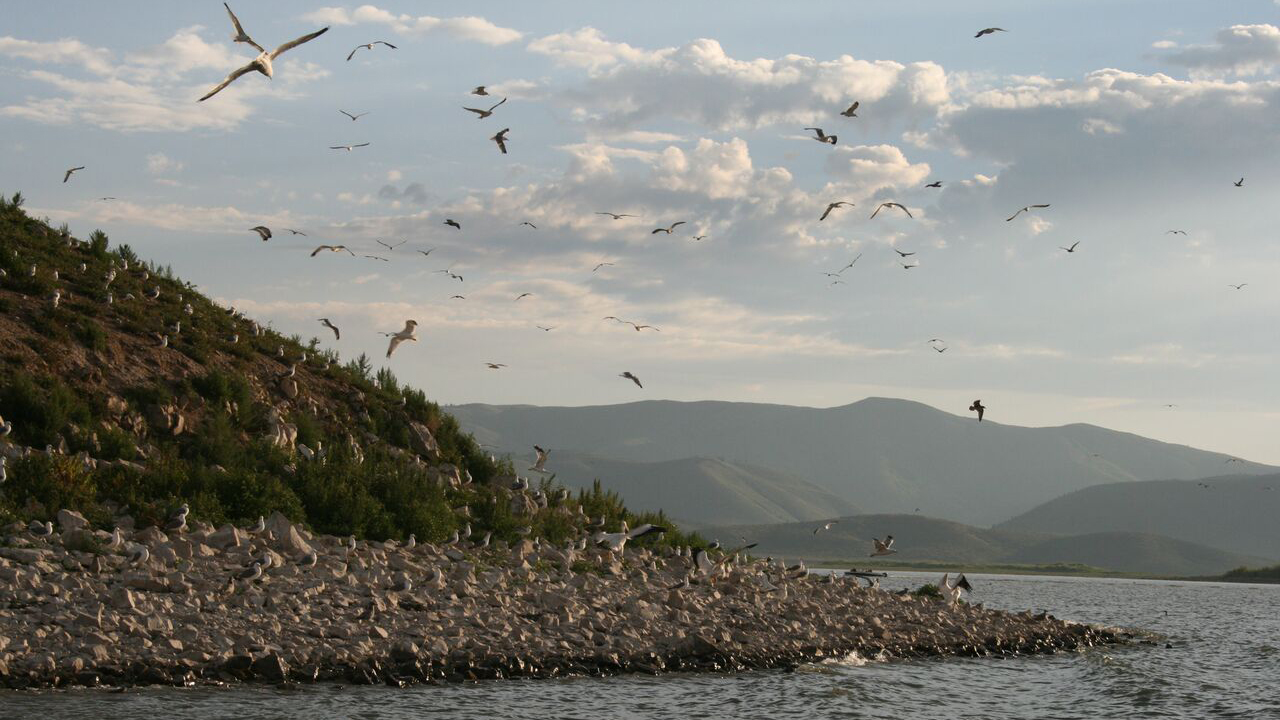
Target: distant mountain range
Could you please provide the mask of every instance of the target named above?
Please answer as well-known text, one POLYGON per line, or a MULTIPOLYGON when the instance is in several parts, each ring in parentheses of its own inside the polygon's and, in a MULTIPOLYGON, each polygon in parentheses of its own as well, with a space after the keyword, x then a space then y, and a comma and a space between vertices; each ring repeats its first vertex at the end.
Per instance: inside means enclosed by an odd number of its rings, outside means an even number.
POLYGON ((999 530, 1044 532, 1057 534, 1100 533, 1122 531, 1152 533, 1228 551, 1280 560, 1280 474, 1257 476, 1226 476, 1193 481, 1164 480, 1122 483, 1094 486, 1059 497, 996 526, 999 530))
MULTIPOLYGON (((521 457, 530 456, 533 443, 553 450, 548 468, 577 483, 596 471, 612 487, 647 479, 647 484, 622 491, 629 504, 650 509, 661 507, 673 516, 705 525, 711 517, 749 517, 694 503, 701 489, 681 495, 678 483, 654 481, 662 467, 605 466, 602 459, 579 465, 569 461, 575 454, 629 463, 692 462, 679 471, 700 480, 689 488, 715 486, 735 497, 737 509, 755 504, 754 518, 790 511, 797 518, 818 496, 808 489, 801 504, 782 497, 788 488, 817 486, 847 504, 872 512, 919 513, 984 526, 1005 521, 1067 493, 1099 485, 1163 479, 1190 479, 1219 475, 1226 469, 1247 474, 1276 473, 1278 468, 1247 462, 1229 462, 1229 456, 1083 424, 1030 429, 998 423, 999 405, 991 404, 985 421, 955 415, 912 401, 872 397, 849 405, 826 409, 745 403, 648 401, 613 406, 563 407, 460 405, 447 408, 479 440, 521 457), (634 480, 609 480, 606 471, 634 480), (719 466, 705 465, 702 458, 718 458, 719 466)), ((841 506, 833 505, 826 515, 842 514, 841 506)))
POLYGON ((1160 535, 1128 532, 1110 532, 1058 537, 1043 533, 1001 529, 986 529, 928 517, 896 514, 843 517, 831 529, 814 534, 818 522, 704 528, 701 532, 730 546, 744 539, 759 543, 754 553, 784 557, 789 560, 804 558, 811 566, 838 560, 860 568, 875 563, 951 563, 960 571, 966 566, 1002 564, 1036 565, 1059 564, 1082 564, 1113 571, 1172 576, 1212 575, 1240 566, 1257 566, 1269 563, 1266 558, 1220 550, 1160 535), (894 534, 897 554, 873 560, 868 557, 872 547, 872 538, 894 534))

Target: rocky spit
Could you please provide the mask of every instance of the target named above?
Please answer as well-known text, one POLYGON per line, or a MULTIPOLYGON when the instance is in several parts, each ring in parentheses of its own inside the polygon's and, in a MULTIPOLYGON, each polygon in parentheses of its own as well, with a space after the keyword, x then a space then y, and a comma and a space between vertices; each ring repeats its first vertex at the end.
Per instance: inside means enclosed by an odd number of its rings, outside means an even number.
POLYGON ((618 555, 605 550, 574 551, 523 541, 514 546, 468 547, 359 542, 350 550, 347 539, 314 535, 276 514, 261 532, 192 523, 190 531, 167 536, 156 528, 124 533, 129 542, 148 548, 150 558, 136 563, 112 545, 112 534, 91 530, 80 515, 63 510, 50 538, 37 539, 17 524, 0 533, 0 686, 11 688, 169 684, 352 682, 392 684, 685 670, 724 671, 795 666, 808 661, 857 653, 865 658, 890 659, 934 656, 1048 653, 1119 641, 1111 631, 1028 613, 1015 614, 862 587, 852 579, 806 576, 763 561, 721 562, 709 575, 691 575, 691 559, 631 546, 618 555), (237 578, 254 560, 270 564, 258 578, 237 578))

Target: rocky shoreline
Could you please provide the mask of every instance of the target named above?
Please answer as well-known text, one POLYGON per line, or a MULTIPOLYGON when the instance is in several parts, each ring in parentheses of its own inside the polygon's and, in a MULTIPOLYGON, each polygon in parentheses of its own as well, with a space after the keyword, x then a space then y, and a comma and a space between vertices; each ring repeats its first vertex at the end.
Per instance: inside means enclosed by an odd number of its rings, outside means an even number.
POLYGON ((155 528, 113 535, 91 530, 79 515, 63 510, 50 538, 36 538, 20 525, 5 528, 0 548, 0 688, 331 682, 402 685, 417 683, 689 671, 726 672, 795 666, 818 659, 858 655, 877 659, 1050 653, 1121 641, 1112 631, 1027 613, 1016 614, 862 587, 854 580, 807 575, 761 560, 721 557, 710 572, 699 572, 690 557, 629 546, 622 553, 555 547, 536 542, 409 546, 316 536, 276 514, 260 532, 192 523, 191 531, 169 536, 155 528), (254 561, 266 566, 255 578, 254 561))

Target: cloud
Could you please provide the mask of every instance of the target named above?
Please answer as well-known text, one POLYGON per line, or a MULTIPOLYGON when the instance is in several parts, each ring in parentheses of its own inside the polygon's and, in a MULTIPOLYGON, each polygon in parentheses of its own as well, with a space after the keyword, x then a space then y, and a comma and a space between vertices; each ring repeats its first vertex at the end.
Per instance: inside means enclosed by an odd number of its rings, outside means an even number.
POLYGON ((1187 68, 1194 74, 1210 75, 1217 74, 1232 74, 1245 76, 1271 72, 1280 61, 1280 28, 1269 24, 1236 25, 1220 30, 1216 35, 1214 44, 1186 46, 1162 56, 1164 60, 1187 68))
POLYGON ((873 108, 879 120, 923 121, 931 118, 949 101, 947 74, 933 62, 864 61, 845 55, 826 61, 800 55, 744 60, 730 57, 717 40, 701 38, 681 46, 648 50, 608 40, 594 27, 539 38, 529 43, 529 51, 548 56, 558 64, 586 69, 588 77, 582 85, 559 92, 554 98, 579 117, 608 129, 629 129, 652 121, 676 119, 725 132, 781 124, 804 125, 830 119, 833 112, 855 98, 873 108))
POLYGON ((153 153, 146 156, 148 172, 154 175, 165 175, 180 172, 184 167, 184 163, 172 159, 162 153, 153 153))
POLYGON ((49 42, 30 41, 6 36, 0 38, 0 55, 24 59, 43 64, 78 65, 97 75, 106 75, 112 73, 111 53, 103 48, 96 48, 86 45, 77 39, 65 39, 49 42))
POLYGON ((482 17, 470 16, 443 18, 425 15, 415 17, 407 14, 396 14, 372 5, 363 5, 351 10, 340 7, 325 7, 305 14, 301 17, 312 22, 333 25, 381 24, 401 35, 420 36, 436 31, 440 31, 458 39, 477 42, 489 45, 502 45, 520 40, 524 36, 519 31, 499 26, 482 17))

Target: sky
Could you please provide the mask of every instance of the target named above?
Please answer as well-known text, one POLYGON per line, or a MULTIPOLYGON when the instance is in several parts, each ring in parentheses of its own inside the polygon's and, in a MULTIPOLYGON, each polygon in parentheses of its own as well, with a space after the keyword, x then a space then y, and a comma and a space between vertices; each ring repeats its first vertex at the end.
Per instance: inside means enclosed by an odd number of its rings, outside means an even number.
POLYGON ((835 407, 872 395, 914 399, 960 415, 978 397, 991 421, 1035 426, 1086 422, 1280 465, 1280 332, 1280 240, 1269 212, 1279 187, 1280 5, 1272 0, 806 3, 802 12, 776 2, 703 3, 392 2, 364 5, 282 2, 232 4, 247 33, 268 49, 327 25, 329 32, 280 56, 272 79, 253 72, 203 103, 195 100, 257 53, 232 41, 232 25, 220 2, 17 3, 0 35, 0 192, 22 191, 29 210, 84 236, 96 229, 173 269, 212 297, 284 332, 316 337, 348 359, 364 352, 441 403, 609 404, 647 399, 724 400, 835 407), (385 332, 398 330, 414 318, 420 339, 385 359, 385 332), (317 244, 344 244, 356 253, 309 255, 317 244), (836 145, 815 142, 807 126, 838 136, 836 145), (488 138, 509 127, 506 156, 488 138), (316 321, 324 316, 343 330, 340 342, 316 321), (466 112, 507 99, 489 118, 466 112), (248 230, 257 224, 274 228, 269 243, 248 230), (639 332, 605 315, 659 327, 639 332), (819 221, 828 202, 852 202, 819 221), (1005 219, 1031 203, 1048 207, 1005 219), (670 235, 650 231, 684 220, 670 235), (838 114, 858 100, 857 118, 838 114), (65 168, 86 166, 64 184, 65 168), (634 372, 643 390, 617 375, 634 372), (370 142, 350 152, 329 147, 370 142))

